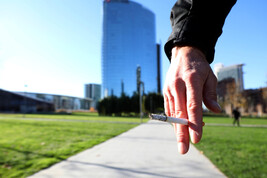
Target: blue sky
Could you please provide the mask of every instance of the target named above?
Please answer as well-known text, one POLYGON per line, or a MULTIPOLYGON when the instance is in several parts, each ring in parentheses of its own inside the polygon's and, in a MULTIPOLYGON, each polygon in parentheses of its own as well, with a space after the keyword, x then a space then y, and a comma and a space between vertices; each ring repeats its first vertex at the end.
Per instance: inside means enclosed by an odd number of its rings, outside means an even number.
MULTIPOLYGON (((102 26, 102 0, 9 0, 0 0, 0 88, 13 91, 22 91, 58 94, 82 97, 84 96, 84 83, 101 83, 101 48, 102 26)), ((267 0, 261 0, 254 1, 244 0, 239 0, 230 13, 225 23, 223 35, 219 38, 216 49, 215 61, 211 64, 212 68, 215 63, 222 63, 226 66, 237 64, 244 63, 244 84, 246 89, 253 88, 265 87, 267 80, 267 13, 266 9, 267 5, 267 0)), ((132 0, 141 4, 151 10, 156 14, 156 40, 162 43, 162 78, 165 79, 165 74, 168 68, 169 63, 163 52, 163 45, 166 41, 171 31, 169 19, 170 10, 176 0, 132 0)))

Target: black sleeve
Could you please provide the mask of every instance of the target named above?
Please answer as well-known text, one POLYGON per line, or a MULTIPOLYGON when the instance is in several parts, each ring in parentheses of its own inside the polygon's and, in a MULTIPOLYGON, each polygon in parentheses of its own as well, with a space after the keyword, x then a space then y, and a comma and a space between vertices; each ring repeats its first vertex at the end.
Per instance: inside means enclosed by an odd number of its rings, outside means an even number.
POLYGON ((236 2, 236 0, 178 0, 172 9, 170 18, 171 20, 172 32, 165 46, 165 52, 170 61, 171 57, 171 51, 174 46, 185 46, 185 45, 197 47, 199 49, 204 53, 208 62, 210 63, 214 60, 215 45, 219 36, 220 36, 222 32, 222 28, 226 17, 230 11, 232 7, 236 2))

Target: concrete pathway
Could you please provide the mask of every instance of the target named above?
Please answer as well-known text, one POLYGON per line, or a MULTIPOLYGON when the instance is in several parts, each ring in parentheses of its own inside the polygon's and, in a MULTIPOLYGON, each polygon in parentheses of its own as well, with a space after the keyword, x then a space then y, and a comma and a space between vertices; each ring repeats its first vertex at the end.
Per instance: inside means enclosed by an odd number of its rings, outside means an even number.
POLYGON ((94 147, 71 157, 47 169, 41 171, 30 177, 33 178, 51 178, 55 177, 60 178, 86 177, 99 178, 105 178, 144 177, 148 178, 153 177, 225 177, 210 161, 193 146, 191 144, 190 151, 185 155, 178 154, 177 149, 176 139, 173 132, 172 126, 169 124, 156 121, 149 121, 149 122, 134 128, 116 137, 94 147))

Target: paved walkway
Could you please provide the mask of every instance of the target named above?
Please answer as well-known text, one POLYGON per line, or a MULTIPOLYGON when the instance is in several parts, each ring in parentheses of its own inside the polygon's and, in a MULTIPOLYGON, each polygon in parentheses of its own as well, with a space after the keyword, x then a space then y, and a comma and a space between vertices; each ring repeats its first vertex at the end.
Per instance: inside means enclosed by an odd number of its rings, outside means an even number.
POLYGON ((104 178, 137 177, 144 177, 148 178, 153 177, 225 177, 214 165, 193 146, 191 145, 190 151, 185 155, 178 154, 177 149, 176 140, 170 124, 154 121, 149 121, 150 122, 141 125, 105 142, 71 157, 49 168, 35 174, 30 178, 47 178, 54 177, 67 178, 80 177, 104 178))

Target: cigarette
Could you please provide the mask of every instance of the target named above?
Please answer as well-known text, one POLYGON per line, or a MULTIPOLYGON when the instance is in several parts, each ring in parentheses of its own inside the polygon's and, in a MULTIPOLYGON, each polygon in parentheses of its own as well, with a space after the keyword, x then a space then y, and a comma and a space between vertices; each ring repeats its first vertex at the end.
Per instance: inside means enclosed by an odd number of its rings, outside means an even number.
POLYGON ((153 120, 157 120, 165 122, 174 123, 178 123, 184 125, 188 125, 188 120, 183 118, 179 118, 171 117, 163 115, 154 114, 150 114, 149 117, 153 120))

